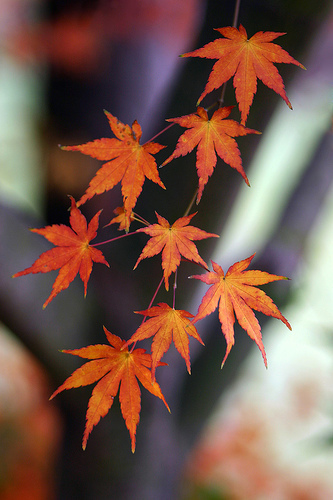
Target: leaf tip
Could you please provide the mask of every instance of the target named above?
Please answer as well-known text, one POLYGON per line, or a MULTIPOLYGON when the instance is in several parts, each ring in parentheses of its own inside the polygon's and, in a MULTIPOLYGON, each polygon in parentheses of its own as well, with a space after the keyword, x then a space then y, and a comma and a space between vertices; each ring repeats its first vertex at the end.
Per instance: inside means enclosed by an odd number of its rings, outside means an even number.
POLYGON ((292 328, 289 322, 284 318, 285 321, 283 321, 290 331, 292 331, 292 328))
POLYGON ((171 414, 171 410, 169 406, 164 397, 162 397, 162 401, 163 401, 169 413, 171 414))
POLYGON ((268 369, 267 359, 264 347, 263 345, 261 346, 260 347, 258 343, 258 346, 261 352, 263 358, 264 364, 266 369, 268 369))
POLYGON ((82 444, 82 448, 84 452, 86 449, 88 439, 89 435, 89 431, 88 433, 86 428, 83 436, 82 444))
POLYGON ((233 345, 228 343, 227 346, 226 352, 222 362, 221 365, 221 369, 223 368, 226 361, 226 359, 227 359, 233 345))

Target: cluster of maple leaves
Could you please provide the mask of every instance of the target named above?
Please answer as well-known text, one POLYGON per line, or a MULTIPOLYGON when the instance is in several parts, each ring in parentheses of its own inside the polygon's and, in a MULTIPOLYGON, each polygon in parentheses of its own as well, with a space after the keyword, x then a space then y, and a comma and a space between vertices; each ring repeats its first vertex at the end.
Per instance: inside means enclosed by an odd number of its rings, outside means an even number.
MULTIPOLYGON (((150 392, 161 399, 169 409, 155 377, 157 367, 165 364, 160 361, 172 341, 183 358, 190 374, 189 335, 203 344, 194 324, 219 308, 219 318, 227 346, 222 366, 234 344, 234 330, 235 316, 242 327, 257 344, 267 365, 260 327, 253 310, 258 311, 281 320, 290 329, 290 325, 270 298, 256 286, 287 278, 255 270, 247 270, 254 255, 231 266, 226 274, 218 263, 212 262, 212 272, 200 256, 193 241, 218 236, 188 224, 196 213, 182 216, 171 225, 165 218, 156 213, 157 223, 149 224, 133 212, 146 177, 164 189, 154 156, 166 146, 154 142, 140 143, 142 131, 136 120, 130 127, 105 110, 105 112, 115 138, 102 138, 81 145, 62 147, 68 151, 77 151, 105 162, 92 179, 86 191, 77 203, 71 196, 70 227, 62 224, 32 230, 48 239, 55 246, 41 255, 32 266, 13 275, 17 277, 32 273, 43 273, 59 269, 52 291, 44 304, 45 308, 57 294, 66 289, 78 273, 83 281, 85 296, 94 261, 109 266, 102 252, 90 243, 97 235, 100 211, 88 223, 78 207, 94 196, 109 190, 120 182, 124 205, 115 209, 116 216, 109 224, 119 223, 119 229, 128 232, 133 219, 145 225, 134 232, 144 232, 150 237, 135 265, 134 270, 142 260, 162 253, 163 278, 166 290, 169 290, 169 277, 178 270, 182 257, 201 266, 208 272, 190 277, 200 280, 209 286, 195 315, 165 303, 153 304, 158 288, 147 310, 137 312, 145 317, 128 342, 104 329, 109 345, 94 345, 78 349, 61 351, 90 360, 77 370, 52 394, 51 398, 64 390, 98 382, 93 390, 88 406, 83 442, 84 450, 91 430, 110 409, 119 390, 121 411, 130 434, 132 451, 135 451, 135 437, 141 409, 141 396, 138 380, 150 392), (150 355, 143 349, 135 347, 137 342, 154 336, 150 355)), ((198 101, 197 106, 207 94, 220 87, 233 77, 236 98, 241 115, 241 124, 228 118, 234 106, 220 107, 209 117, 207 110, 200 106, 192 114, 167 120, 187 129, 180 137, 174 151, 161 165, 166 165, 177 157, 186 155, 196 148, 196 167, 199 180, 196 201, 200 202, 205 187, 217 163, 217 155, 226 163, 238 171, 249 186, 235 137, 261 132, 244 127, 257 89, 257 78, 280 95, 291 108, 282 79, 273 63, 291 63, 305 68, 279 46, 270 42, 284 33, 259 32, 249 39, 242 25, 238 28, 226 27, 217 30, 223 37, 182 56, 217 59, 204 90, 198 101)))

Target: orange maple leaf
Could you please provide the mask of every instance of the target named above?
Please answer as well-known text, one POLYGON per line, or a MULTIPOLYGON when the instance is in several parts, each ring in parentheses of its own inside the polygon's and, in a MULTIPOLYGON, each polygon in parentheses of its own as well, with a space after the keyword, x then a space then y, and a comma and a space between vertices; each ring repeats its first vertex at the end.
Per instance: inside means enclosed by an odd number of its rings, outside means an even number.
POLYGON ((227 349, 222 363, 222 367, 234 343, 234 330, 235 314, 240 325, 257 344, 262 354, 266 368, 267 361, 262 339, 260 325, 252 310, 253 309, 281 320, 291 331, 291 326, 278 309, 271 298, 255 286, 287 278, 256 270, 245 270, 251 262, 255 254, 250 257, 231 266, 225 275, 221 267, 212 260, 213 271, 203 275, 196 275, 190 277, 199 279, 207 284, 211 285, 205 294, 193 322, 197 321, 212 313, 217 307, 219 302, 219 317, 221 324, 221 328, 227 343, 227 349))
MULTIPOLYGON (((127 230, 129 229, 128 220, 127 214, 123 206, 122 207, 118 207, 113 211, 116 215, 105 227, 110 226, 108 225, 119 223, 119 227, 118 230, 127 230)), ((131 212, 130 215, 130 223, 134 220, 135 216, 133 212, 131 212)))
POLYGON ((183 310, 176 310, 163 303, 159 303, 158 305, 142 311, 135 312, 151 318, 142 324, 127 343, 128 344, 151 337, 155 335, 152 345, 152 379, 155 380, 155 370, 158 365, 160 360, 164 354, 169 348, 173 339, 175 346, 185 361, 188 372, 191 373, 190 365, 189 346, 189 341, 188 334, 204 345, 194 325, 190 322, 188 318, 193 318, 192 314, 183 310))
POLYGON ((67 288, 74 279, 78 272, 84 284, 84 294, 86 297, 87 289, 87 285, 92 269, 93 262, 98 262, 109 266, 101 251, 89 245, 89 242, 96 237, 99 221, 100 211, 93 217, 88 226, 86 219, 77 207, 74 198, 70 197, 71 201, 70 220, 71 228, 62 224, 49 226, 39 229, 31 229, 31 231, 42 235, 52 243, 57 246, 45 252, 36 260, 32 266, 24 270, 13 275, 14 278, 33 273, 44 273, 55 270, 60 269, 57 277, 53 285, 51 294, 42 307, 45 308, 54 297, 63 290, 67 288))
POLYGON ((230 106, 217 109, 209 121, 208 115, 205 109, 201 107, 197 107, 197 113, 167 120, 178 124, 189 129, 182 134, 179 139, 175 150, 172 155, 163 162, 162 167, 177 157, 184 156, 189 153, 197 146, 197 159, 196 166, 199 179, 199 186, 197 198, 197 205, 201 198, 204 187, 212 174, 217 162, 216 154, 228 164, 239 172, 249 186, 249 182, 243 168, 240 153, 236 142, 233 137, 246 135, 250 133, 261 134, 257 131, 246 127, 233 120, 226 120, 234 106, 230 106))
POLYGON ((239 107, 241 112, 242 124, 245 124, 254 95, 257 90, 257 77, 270 88, 280 95, 291 109, 293 109, 287 97, 283 81, 278 71, 273 63, 291 63, 305 69, 303 65, 290 56, 287 52, 278 45, 269 42, 286 33, 259 31, 249 39, 246 31, 241 24, 238 29, 234 27, 220 28, 216 30, 225 38, 215 40, 196 50, 183 54, 182 57, 198 57, 218 60, 214 65, 205 88, 199 99, 198 104, 209 93, 218 88, 235 74, 233 82, 239 107))
POLYGON ((140 419, 141 401, 141 393, 137 378, 149 392, 161 399, 170 411, 159 386, 151 377, 151 356, 142 348, 129 352, 125 341, 109 332, 104 326, 105 334, 110 345, 93 345, 79 349, 61 351, 67 353, 91 360, 73 372, 57 390, 51 395, 50 399, 54 398, 57 394, 64 390, 89 385, 99 380, 90 397, 86 417, 86 425, 83 437, 82 447, 85 451, 88 438, 93 428, 109 411, 117 394, 120 384, 119 396, 121 411, 131 438, 131 447, 134 454, 136 429, 140 419))
POLYGON ((124 207, 127 219, 126 230, 128 230, 132 211, 141 192, 146 177, 166 189, 159 176, 155 159, 152 155, 166 147, 157 143, 149 142, 143 145, 139 143, 142 133, 141 127, 135 120, 131 127, 121 122, 109 112, 105 111, 111 128, 116 138, 104 138, 76 146, 63 146, 62 150, 77 151, 100 160, 109 160, 97 172, 95 176, 91 181, 85 193, 78 202, 78 206, 84 203, 95 195, 111 190, 117 184, 121 182, 124 207))
POLYGON ((194 217, 195 213, 188 216, 182 217, 176 220, 172 227, 167 220, 155 212, 158 220, 158 224, 153 224, 147 227, 138 229, 137 232, 144 232, 152 237, 147 243, 142 252, 134 267, 134 270, 142 259, 156 255, 162 251, 162 266, 164 273, 165 288, 169 291, 169 277, 171 273, 175 272, 181 261, 181 255, 187 259, 202 265, 207 269, 207 265, 200 256, 195 245, 192 240, 201 240, 210 237, 219 237, 215 234, 206 232, 193 226, 188 226, 190 220, 194 217))

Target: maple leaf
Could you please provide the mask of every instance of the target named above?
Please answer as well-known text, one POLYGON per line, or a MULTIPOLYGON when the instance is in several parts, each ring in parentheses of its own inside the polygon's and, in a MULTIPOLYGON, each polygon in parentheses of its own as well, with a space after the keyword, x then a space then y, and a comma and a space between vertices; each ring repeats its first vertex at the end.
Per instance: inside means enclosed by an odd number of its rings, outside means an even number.
MULTIPOLYGON (((121 207, 117 207, 113 212, 117 215, 104 227, 106 227, 112 224, 119 223, 119 227, 118 230, 127 230, 128 232, 129 227, 128 222, 128 218, 126 214, 126 212, 123 206, 121 207)), ((130 223, 133 221, 135 217, 133 212, 131 212, 130 217, 130 223)))
POLYGON ((216 29, 225 38, 215 40, 196 50, 183 54, 182 57, 198 57, 218 60, 214 65, 205 88, 199 99, 198 104, 209 93, 218 88, 234 75, 233 84, 241 113, 241 123, 245 124, 254 95, 257 90, 257 77, 270 88, 280 95, 292 110, 292 106, 287 97, 283 81, 274 63, 290 63, 305 69, 303 65, 290 56, 287 52, 278 45, 271 43, 276 38, 285 34, 278 32, 258 32, 249 39, 245 29, 241 24, 238 29, 234 27, 227 27, 216 29))
POLYGON ((164 354, 169 348, 173 339, 175 346, 185 361, 188 372, 191 373, 190 365, 189 346, 189 341, 188 334, 204 345, 195 327, 188 319, 193 317, 192 313, 182 310, 176 310, 163 303, 159 303, 158 305, 142 311, 135 312, 151 318, 142 324, 128 341, 127 345, 150 337, 155 335, 152 345, 152 379, 155 380, 155 370, 158 365, 160 360, 164 354))
POLYGON ((89 242, 96 237, 99 221, 100 211, 93 217, 88 226, 86 219, 77 207, 74 198, 70 197, 71 201, 70 220, 71 228, 63 224, 48 226, 38 229, 31 229, 31 231, 42 235, 52 243, 57 246, 45 252, 36 260, 32 266, 24 270, 13 275, 14 278, 26 275, 30 273, 44 273, 55 270, 60 269, 57 277, 53 285, 51 294, 44 304, 44 309, 58 293, 67 288, 74 279, 78 272, 84 284, 84 294, 86 297, 87 289, 87 285, 92 269, 93 262, 98 262, 109 266, 101 251, 89 245, 89 242))
POLYGON ((128 231, 132 211, 141 192, 146 177, 166 189, 159 176, 155 159, 152 155, 166 147, 157 143, 149 142, 143 145, 139 143, 142 133, 141 127, 135 120, 131 127, 121 122, 109 112, 104 111, 108 119, 111 128, 116 138, 104 138, 76 146, 63 146, 62 150, 77 151, 97 159, 108 161, 97 172, 91 181, 85 193, 78 202, 78 206, 84 203, 95 195, 111 190, 117 184, 121 182, 124 207, 126 214, 126 230, 128 231))
POLYGON ((156 255, 162 251, 162 267, 164 274, 165 288, 169 291, 169 278, 171 273, 175 272, 181 261, 181 255, 187 259, 202 265, 207 269, 207 265, 200 256, 195 245, 192 240, 201 240, 210 237, 219 237, 215 234, 206 232, 193 226, 188 226, 190 220, 194 217, 195 213, 188 216, 182 217, 176 220, 172 227, 167 220, 155 212, 158 220, 158 224, 153 224, 147 227, 138 229, 137 232, 144 232, 152 237, 147 243, 142 252, 134 267, 134 270, 142 259, 156 255))
POLYGON ((287 278, 256 270, 245 270, 251 262, 255 254, 250 257, 231 266, 225 275, 221 267, 212 260, 213 271, 203 275, 190 276, 211 285, 205 294, 193 322, 197 321, 212 313, 217 307, 219 302, 219 319, 221 323, 221 328, 227 343, 227 349, 221 366, 223 366, 234 343, 234 330, 235 314, 240 325, 257 344, 262 354, 266 368, 267 361, 262 339, 260 325, 252 310, 253 309, 281 320, 291 331, 291 326, 278 309, 271 298, 256 286, 287 278))
MULTIPOLYGON (((88 438, 93 428, 109 411, 117 394, 120 384, 119 396, 121 411, 127 428, 130 434, 132 451, 134 454, 136 430, 140 418, 141 402, 141 393, 137 378, 149 392, 161 399, 170 411, 159 386, 151 377, 151 356, 142 348, 129 352, 125 341, 110 332, 104 327, 105 334, 110 345, 93 345, 79 349, 61 351, 67 353, 91 360, 73 372, 57 390, 51 395, 50 400, 64 390, 89 385, 99 380, 90 397, 86 417, 86 425, 83 437, 82 447, 85 451, 88 438)), ((158 365, 165 365, 165 362, 158 365)))
POLYGON ((196 166, 199 179, 199 187, 197 197, 197 205, 201 198, 204 187, 212 174, 217 162, 216 154, 228 164, 239 172, 249 186, 249 182, 243 168, 240 153, 236 142, 233 137, 246 135, 250 133, 261 134, 258 131, 247 128, 233 120, 226 120, 234 106, 219 108, 209 121, 208 115, 205 109, 201 107, 197 107, 197 112, 192 114, 167 120, 178 124, 189 129, 184 132, 180 137, 177 143, 176 148, 172 155, 163 162, 162 167, 177 157, 184 156, 189 153, 197 146, 197 159, 196 166))

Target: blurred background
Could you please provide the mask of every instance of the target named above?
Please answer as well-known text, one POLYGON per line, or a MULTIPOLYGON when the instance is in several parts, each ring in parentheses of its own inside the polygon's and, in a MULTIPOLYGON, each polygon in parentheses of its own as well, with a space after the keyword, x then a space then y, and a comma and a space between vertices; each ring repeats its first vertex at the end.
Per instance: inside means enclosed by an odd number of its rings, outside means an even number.
MULTIPOLYGON (((71 499, 186 500, 237 499, 312 500, 333 498, 333 375, 332 314, 333 250, 332 89, 333 73, 333 5, 331 0, 241 0, 239 21, 251 36, 259 30, 288 33, 275 41, 306 66, 307 72, 291 65, 278 65, 293 111, 272 91, 259 83, 246 126, 262 131, 262 136, 246 136, 237 140, 251 188, 247 187, 239 174, 220 160, 206 187, 193 224, 220 235, 220 240, 198 242, 198 249, 205 261, 214 260, 226 270, 231 264, 256 252, 253 267, 292 279, 264 287, 294 328, 291 334, 282 323, 259 315, 269 367, 265 369, 259 350, 240 328, 236 328, 236 342, 222 371, 220 366, 226 348, 216 312, 196 325, 206 347, 191 342, 192 376, 187 375, 184 361, 173 348, 162 359, 170 364, 157 372, 157 378, 172 412, 170 416, 161 401, 143 392, 136 453, 132 456, 129 437, 117 401, 91 434, 85 453, 80 448, 91 387, 65 392, 50 403, 47 398, 81 362, 58 351, 105 342, 102 325, 121 338, 129 338, 142 320, 131 311, 146 309, 161 278, 160 257, 143 261, 134 272, 132 268, 148 238, 140 235, 102 247, 111 269, 95 264, 85 301, 82 283, 78 278, 43 311, 56 273, 11 279, 11 275, 31 265, 38 256, 52 245, 27 229, 68 222, 69 194, 79 199, 101 163, 81 154, 61 151, 58 146, 76 144, 111 135, 103 108, 130 125, 136 118, 143 128, 143 142, 165 127, 165 119, 192 113, 215 61, 196 58, 180 59, 179 55, 214 40, 219 35, 212 29, 232 24, 235 2, 225 0, 0 0, 0 493, 0 499, 66 500, 71 499)), ((172 222, 183 215, 197 187, 194 152, 167 165, 160 172, 166 191, 147 180, 135 210, 148 221, 155 222, 154 210, 172 222)), ((195 313, 207 286, 186 278, 197 271, 195 266, 184 262, 179 270, 176 307, 195 313)), ((113 218, 113 210, 122 203, 119 187, 88 202, 81 209, 88 220, 102 207, 101 228, 113 218)), ((182 130, 176 125, 155 140, 169 146, 157 156, 159 165, 170 155, 182 130)), ((113 226, 99 230, 100 241, 116 236, 118 230, 113 226)), ((227 84, 225 105, 236 105, 232 83, 227 84)), ((202 105, 209 107, 219 96, 219 91, 206 97, 202 105)), ((160 291, 156 302, 171 301, 170 293, 160 291)), ((239 121, 237 107, 230 117, 239 121)))

